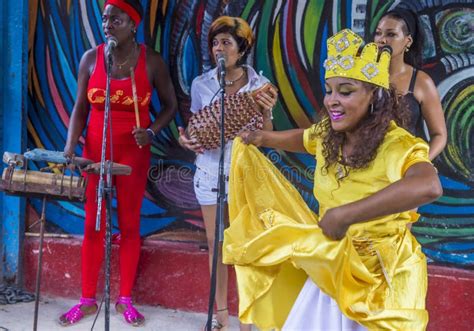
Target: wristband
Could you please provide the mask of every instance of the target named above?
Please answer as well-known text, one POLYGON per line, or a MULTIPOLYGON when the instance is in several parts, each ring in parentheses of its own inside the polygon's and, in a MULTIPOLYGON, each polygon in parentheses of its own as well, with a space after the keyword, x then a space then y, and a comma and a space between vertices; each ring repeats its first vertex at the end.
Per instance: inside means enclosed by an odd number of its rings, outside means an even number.
POLYGON ((155 133, 151 128, 147 128, 146 131, 146 132, 148 135, 150 139, 150 140, 155 137, 156 134, 155 133))

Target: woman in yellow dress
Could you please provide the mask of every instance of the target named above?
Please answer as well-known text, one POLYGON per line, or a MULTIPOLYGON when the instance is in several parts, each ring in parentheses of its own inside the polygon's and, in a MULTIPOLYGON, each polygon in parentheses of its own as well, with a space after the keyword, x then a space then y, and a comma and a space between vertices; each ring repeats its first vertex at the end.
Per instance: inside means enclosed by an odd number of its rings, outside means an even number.
POLYGON ((419 244, 406 227, 406 223, 415 222, 418 216, 409 210, 437 199, 442 193, 440 182, 428 156, 428 145, 401 128, 408 115, 399 105, 394 90, 389 87, 389 52, 379 50, 375 43, 368 44, 359 52, 363 40, 347 28, 328 39, 328 59, 324 62, 326 94, 324 100, 326 115, 319 123, 308 129, 297 129, 279 132, 264 131, 246 132, 234 143, 230 176, 229 206, 230 226, 225 232, 223 252, 225 263, 235 265, 239 295, 239 317, 242 323, 254 323, 261 329, 316 330, 320 329, 425 330, 428 320, 425 302, 427 286, 426 260, 419 244), (314 193, 320 204, 318 216, 309 209, 294 187, 255 146, 264 146, 296 152, 306 152, 315 156, 314 193), (319 296, 317 301, 306 300, 308 293, 319 296))

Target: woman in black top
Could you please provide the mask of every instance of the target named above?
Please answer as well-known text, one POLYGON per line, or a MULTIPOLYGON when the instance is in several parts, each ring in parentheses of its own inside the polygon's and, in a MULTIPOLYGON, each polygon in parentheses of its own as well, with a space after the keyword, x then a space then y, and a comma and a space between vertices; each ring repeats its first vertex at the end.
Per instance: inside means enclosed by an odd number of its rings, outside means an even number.
POLYGON ((422 50, 423 44, 422 31, 419 26, 416 14, 406 9, 397 8, 384 14, 377 26, 373 40, 381 47, 388 45, 392 48, 392 54, 389 71, 390 75, 390 83, 394 86, 401 98, 411 112, 411 119, 408 129, 414 135, 424 138, 423 131, 423 119, 426 123, 429 134, 428 138, 430 147, 429 156, 431 160, 441 153, 447 143, 447 131, 440 99, 436 86, 430 76, 417 68, 421 65, 422 50))

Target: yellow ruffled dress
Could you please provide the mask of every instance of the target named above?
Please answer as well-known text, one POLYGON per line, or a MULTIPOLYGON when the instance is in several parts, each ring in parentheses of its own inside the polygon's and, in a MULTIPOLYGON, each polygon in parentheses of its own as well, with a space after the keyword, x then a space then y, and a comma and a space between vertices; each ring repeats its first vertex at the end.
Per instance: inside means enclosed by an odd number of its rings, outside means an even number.
MULTIPOLYGON (((425 309, 425 299, 427 288, 427 269, 425 257, 418 242, 406 228, 406 224, 416 220, 416 215, 406 212, 378 218, 350 226, 345 237, 339 241, 331 240, 324 235, 318 225, 318 216, 311 211, 292 185, 256 147, 245 145, 237 138, 233 146, 229 196, 230 227, 224 233, 223 263, 235 265, 237 277, 239 298, 239 318, 244 323, 252 323, 263 330, 281 328, 308 275, 320 289, 335 300, 344 315, 371 330, 425 330, 429 315, 425 309)), ((316 158, 317 163, 314 181, 314 194, 320 205, 320 216, 332 208, 368 197, 400 179, 410 166, 418 162, 428 162, 428 146, 423 140, 414 137, 392 122, 376 157, 367 168, 360 170, 351 170, 347 177, 338 182, 336 178, 336 166, 331 166, 326 173, 323 169, 322 142, 316 133, 321 128, 316 125, 306 130, 303 137, 306 150, 316 158)))

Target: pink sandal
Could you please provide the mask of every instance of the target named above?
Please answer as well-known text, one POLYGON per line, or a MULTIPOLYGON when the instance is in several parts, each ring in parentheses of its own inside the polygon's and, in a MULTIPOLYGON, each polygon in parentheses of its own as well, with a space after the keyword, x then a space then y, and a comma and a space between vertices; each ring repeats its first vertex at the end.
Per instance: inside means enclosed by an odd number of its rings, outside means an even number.
POLYGON ((132 300, 131 297, 119 297, 116 303, 116 308, 117 312, 123 314, 125 321, 133 326, 139 326, 143 325, 145 321, 145 317, 141 314, 138 311, 132 304, 132 300), (118 306, 119 305, 125 305, 126 307, 125 309, 118 306))
POLYGON ((65 326, 71 325, 76 323, 86 316, 94 314, 97 310, 97 306, 96 299, 82 298, 81 296, 80 303, 74 306, 67 312, 59 317, 59 321, 60 325, 65 326), (89 306, 87 307, 95 306, 95 310, 92 312, 85 312, 81 310, 81 306, 89 306))

